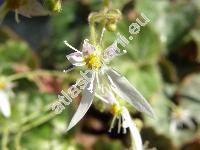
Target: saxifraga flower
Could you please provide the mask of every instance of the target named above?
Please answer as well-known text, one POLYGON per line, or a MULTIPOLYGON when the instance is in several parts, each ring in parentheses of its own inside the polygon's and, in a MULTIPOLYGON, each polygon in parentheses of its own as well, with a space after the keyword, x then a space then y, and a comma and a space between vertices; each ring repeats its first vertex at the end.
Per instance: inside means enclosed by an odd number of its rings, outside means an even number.
MULTIPOLYGON (((107 48, 103 50, 100 45, 95 46, 89 43, 88 39, 84 40, 83 47, 82 51, 80 51, 71 46, 66 40, 65 44, 76 52, 74 52, 68 55, 67 54, 67 58, 73 65, 77 67, 81 67, 92 71, 92 80, 88 83, 87 87, 83 90, 82 97, 81 101, 77 110, 68 126, 67 131, 69 130, 77 124, 82 118, 86 113, 90 107, 93 101, 95 95, 104 95, 106 91, 105 90, 107 89, 112 91, 118 95, 120 97, 125 100, 133 106, 138 110, 147 114, 152 117, 154 116, 153 110, 149 104, 145 99, 134 86, 131 85, 131 84, 126 78, 110 67, 108 65, 110 60, 105 57, 105 52, 114 51, 116 52, 118 48, 116 42, 115 42, 107 48)), ((113 57, 109 58, 113 60, 113 57)))
POLYGON ((126 134, 127 128, 130 130, 130 134, 133 142, 132 147, 135 150, 142 150, 143 145, 142 144, 142 140, 139 131, 134 122, 131 118, 131 116, 128 110, 125 106, 120 105, 120 104, 117 100, 114 93, 112 91, 108 90, 107 90, 104 96, 98 98, 108 101, 107 102, 111 107, 110 106, 110 111, 113 115, 113 117, 109 131, 110 133, 114 127, 116 123, 117 122, 117 133, 120 133, 121 131, 121 129, 123 129, 123 133, 126 134), (117 121, 118 120, 118 123, 117 121))

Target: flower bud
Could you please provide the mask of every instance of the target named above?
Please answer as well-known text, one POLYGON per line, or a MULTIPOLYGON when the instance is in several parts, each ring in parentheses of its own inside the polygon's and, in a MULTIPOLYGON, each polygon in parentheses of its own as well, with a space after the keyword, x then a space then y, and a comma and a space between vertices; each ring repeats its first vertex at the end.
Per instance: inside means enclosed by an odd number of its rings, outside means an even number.
POLYGON ((45 0, 44 3, 44 7, 50 11, 52 12, 59 13, 61 10, 61 0, 45 0))
POLYGON ((115 32, 117 28, 117 27, 116 23, 113 23, 107 22, 105 27, 106 27, 107 30, 111 32, 115 32))
POLYGON ((106 13, 106 17, 107 23, 106 21, 106 26, 105 26, 108 31, 115 32, 117 28, 117 23, 121 17, 121 12, 119 10, 115 9, 113 10, 108 10, 107 15, 106 13))
POLYGON ((134 119, 134 123, 136 124, 137 128, 141 130, 143 126, 143 124, 142 120, 138 119, 134 119))

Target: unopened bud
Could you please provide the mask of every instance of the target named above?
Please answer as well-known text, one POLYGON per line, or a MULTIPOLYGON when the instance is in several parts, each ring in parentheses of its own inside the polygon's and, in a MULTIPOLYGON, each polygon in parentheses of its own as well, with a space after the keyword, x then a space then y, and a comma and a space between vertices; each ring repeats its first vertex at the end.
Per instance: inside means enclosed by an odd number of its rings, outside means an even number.
POLYGON ((142 120, 138 119, 134 119, 134 123, 136 124, 137 128, 141 130, 143 126, 143 124, 142 120))
POLYGON ((106 29, 111 32, 115 32, 117 28, 117 27, 116 23, 109 23, 109 21, 106 25, 106 29))
POLYGON ((61 10, 61 0, 45 0, 44 3, 44 7, 50 11, 52 12, 59 13, 61 10))

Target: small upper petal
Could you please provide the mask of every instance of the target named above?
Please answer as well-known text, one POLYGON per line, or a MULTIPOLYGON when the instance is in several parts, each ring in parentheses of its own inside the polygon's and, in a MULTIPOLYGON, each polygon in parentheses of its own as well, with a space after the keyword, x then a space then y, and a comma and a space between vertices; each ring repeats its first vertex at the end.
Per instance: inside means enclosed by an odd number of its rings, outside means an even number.
POLYGON ((135 87, 133 87, 127 79, 114 70, 110 68, 108 68, 106 72, 108 76, 108 78, 111 84, 113 84, 114 91, 123 99, 128 101, 131 105, 135 106, 136 109, 147 114, 152 117, 154 116, 154 114, 153 110, 150 105, 145 99, 139 92, 135 87))
POLYGON ((5 117, 10 117, 11 112, 10 107, 9 99, 7 93, 6 95, 6 91, 5 93, 2 89, 0 92, 0 109, 2 113, 5 117))
POLYGON ((83 45, 83 50, 82 48, 83 55, 88 56, 86 55, 92 54, 95 50, 96 52, 96 48, 92 45, 90 44, 88 39, 85 39, 83 45))
POLYGON ((82 53, 78 52, 73 52, 75 53, 72 53, 66 56, 67 58, 73 65, 78 66, 83 66, 84 64, 84 60, 82 56, 82 53))

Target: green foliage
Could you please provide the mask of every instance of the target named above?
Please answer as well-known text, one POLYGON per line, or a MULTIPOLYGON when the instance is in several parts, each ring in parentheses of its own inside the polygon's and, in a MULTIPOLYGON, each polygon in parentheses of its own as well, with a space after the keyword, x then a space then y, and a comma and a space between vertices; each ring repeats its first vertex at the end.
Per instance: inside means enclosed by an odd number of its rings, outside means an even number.
MULTIPOLYGON (((93 0, 89 1, 85 0, 76 1, 72 0, 67 0, 62 2, 62 11, 49 17, 33 18, 27 20, 23 18, 19 24, 14 23, 12 17, 8 16, 5 21, 0 27, 0 76, 14 78, 13 95, 11 91, 9 98, 11 105, 12 114, 10 118, 5 118, 0 112, 0 149, 5 150, 5 144, 9 149, 46 150, 82 150, 88 148, 98 150, 123 150, 131 141, 127 136, 108 134, 107 132, 108 126, 112 118, 107 112, 102 113, 106 108, 100 104, 94 105, 85 117, 86 121, 82 122, 70 132, 66 133, 66 127, 74 111, 74 104, 78 104, 79 97, 66 107, 62 114, 56 116, 52 113, 50 105, 57 100, 57 94, 62 90, 66 90, 71 84, 75 82, 75 72, 65 74, 60 71, 70 65, 65 56, 73 51, 64 45, 63 41, 66 40, 77 49, 82 49, 83 40, 90 37, 88 19, 89 13, 94 10, 97 11, 102 8, 102 2, 98 0, 93 0), (33 33, 33 31, 39 31, 39 24, 45 30, 47 27, 48 33, 43 33, 47 42, 45 43, 39 38, 40 34, 33 33), (27 22, 32 22, 33 30, 28 31, 23 25, 28 26, 27 22), (38 47, 30 46, 32 40, 38 41, 38 47), (92 115, 97 121, 89 121, 92 115), (20 74, 25 71, 27 74, 20 74), (104 137, 109 135, 109 139, 104 137), (34 73, 29 74, 32 70, 34 73), (37 72, 41 70, 45 72, 37 72), (48 69, 48 73, 44 71, 48 69)), ((200 96, 200 36, 200 5, 199 0, 188 1, 184 0, 171 1, 167 0, 135 0, 131 1, 127 0, 117 1, 112 0, 110 7, 121 10, 123 17, 118 23, 114 32, 106 32, 103 38, 104 49, 117 39, 117 31, 128 39, 130 35, 129 31, 129 24, 135 22, 142 12, 151 20, 145 27, 141 27, 139 33, 133 36, 133 40, 128 40, 131 42, 123 49, 127 50, 127 54, 115 57, 111 62, 111 66, 127 77, 132 84, 139 90, 150 103, 155 111, 156 117, 152 119, 137 112, 132 107, 128 107, 133 117, 141 120, 143 127, 141 131, 143 140, 148 140, 151 147, 174 150, 179 149, 186 143, 195 143, 195 137, 199 138, 200 128, 199 124, 200 120, 199 116, 200 96), (193 130, 186 126, 178 127, 176 133, 171 131, 170 127, 172 123, 172 114, 177 108, 181 108, 190 112, 192 122, 196 125, 193 130)), ((94 34, 100 34, 101 30, 94 34)))
POLYGON ((107 150, 111 150, 116 149, 114 150, 119 150, 123 149, 122 145, 117 141, 112 141, 112 142, 104 140, 100 140, 102 139, 98 140, 95 144, 93 148, 96 150, 103 150, 101 149, 107 150))

